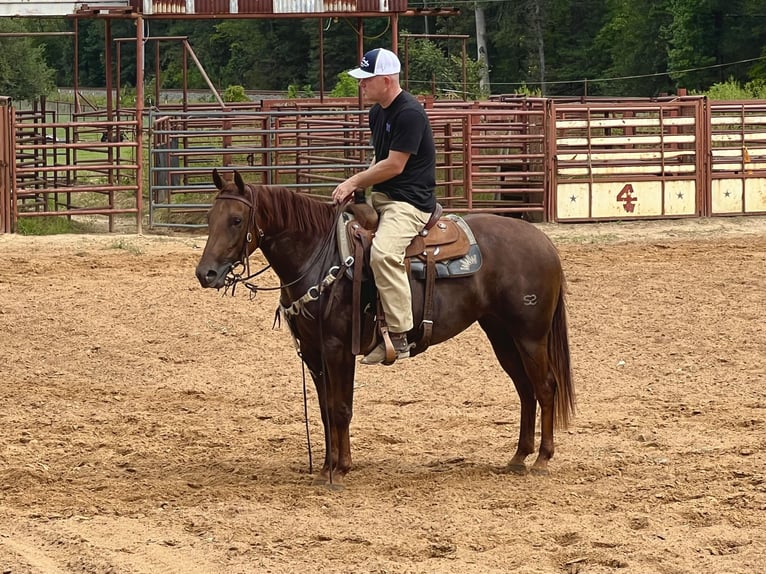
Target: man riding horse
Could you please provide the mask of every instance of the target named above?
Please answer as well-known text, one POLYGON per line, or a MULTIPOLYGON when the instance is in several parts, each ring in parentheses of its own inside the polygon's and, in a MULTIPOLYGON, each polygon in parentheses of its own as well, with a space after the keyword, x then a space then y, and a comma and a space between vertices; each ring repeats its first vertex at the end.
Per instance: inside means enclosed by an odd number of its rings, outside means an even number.
MULTIPOLYGON (((375 156, 369 167, 340 183, 331 195, 337 204, 347 201, 357 188, 373 187, 369 202, 379 215, 379 223, 371 246, 370 261, 389 333, 397 358, 409 358, 411 345, 406 334, 413 329, 412 294, 404 260, 406 248, 427 223, 436 206, 435 187, 436 152, 430 123, 422 105, 409 93, 401 88, 399 80, 401 65, 396 55, 389 50, 378 48, 365 53, 359 66, 347 73, 358 80, 364 97, 374 104, 368 114, 375 156)), ((385 341, 381 342, 360 361, 364 364, 380 364, 386 360, 385 341)))

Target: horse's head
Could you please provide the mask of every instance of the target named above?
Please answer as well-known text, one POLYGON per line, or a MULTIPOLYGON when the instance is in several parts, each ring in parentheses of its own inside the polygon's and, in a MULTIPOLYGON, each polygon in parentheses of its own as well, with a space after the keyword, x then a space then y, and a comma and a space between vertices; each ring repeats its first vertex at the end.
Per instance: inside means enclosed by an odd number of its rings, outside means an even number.
POLYGON ((225 182, 217 170, 213 170, 213 181, 219 192, 208 214, 208 238, 201 258, 196 269, 196 275, 203 288, 220 288, 224 286, 226 276, 235 264, 244 262, 248 255, 257 248, 259 239, 255 219, 255 194, 253 188, 245 184, 239 172, 234 171, 234 182, 225 182))

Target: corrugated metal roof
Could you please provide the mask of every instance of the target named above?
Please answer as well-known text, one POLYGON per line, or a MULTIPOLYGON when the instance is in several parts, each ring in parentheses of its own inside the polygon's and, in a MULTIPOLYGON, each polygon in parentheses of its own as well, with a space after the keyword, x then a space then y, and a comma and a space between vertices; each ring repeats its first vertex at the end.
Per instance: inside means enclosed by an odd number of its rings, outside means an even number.
POLYGON ((407 0, 77 0, 0 0, 0 16, 65 16, 83 12, 130 6, 147 16, 155 15, 192 14, 224 16, 228 14, 305 14, 375 12, 403 12, 407 10, 407 0))
POLYGON ((407 10, 407 0, 143 0, 143 13, 147 15, 174 14, 197 14, 201 15, 214 14, 220 16, 228 14, 288 14, 292 13, 304 14, 371 12, 403 12, 407 10))
POLYGON ((0 17, 7 16, 32 17, 51 16, 67 16, 84 11, 106 11, 119 9, 128 11, 135 2, 130 0, 80 0, 76 1, 70 0, 0 0, 0 17))

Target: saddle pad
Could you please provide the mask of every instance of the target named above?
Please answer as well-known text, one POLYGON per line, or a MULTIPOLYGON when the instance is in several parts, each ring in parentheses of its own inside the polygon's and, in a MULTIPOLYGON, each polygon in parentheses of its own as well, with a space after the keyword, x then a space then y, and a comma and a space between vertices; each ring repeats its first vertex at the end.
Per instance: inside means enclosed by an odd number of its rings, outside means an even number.
MULTIPOLYGON (((469 241, 469 249, 467 254, 463 257, 437 262, 435 266, 437 279, 461 277, 471 275, 480 269, 482 264, 482 258, 479 246, 472 231, 463 218, 453 214, 449 214, 444 217, 452 220, 463 229, 467 236, 469 241)), ((424 280, 426 276, 426 264, 421 259, 414 257, 409 259, 411 277, 418 280, 424 280)))
MULTIPOLYGON (((353 247, 350 245, 347 230, 347 224, 355 217, 349 212, 343 211, 337 222, 336 232, 337 242, 341 259, 341 261, 346 261, 349 256, 353 256, 353 247)), ((353 272, 351 269, 347 269, 347 274, 351 277, 353 272)))
MULTIPOLYGON (((443 278, 460 277, 470 275, 479 270, 482 264, 481 252, 472 231, 463 218, 453 214, 449 214, 444 217, 449 218, 462 228, 469 240, 469 249, 467 254, 463 257, 436 263, 437 278, 443 278)), ((337 239, 341 260, 345 261, 349 256, 353 256, 353 246, 350 245, 346 228, 349 221, 355 218, 348 212, 343 212, 338 220, 337 229, 337 239)), ((415 257, 409 259, 410 274, 413 279, 425 280, 425 262, 415 257)), ((346 274, 349 279, 353 279, 353 267, 346 270, 346 274)))

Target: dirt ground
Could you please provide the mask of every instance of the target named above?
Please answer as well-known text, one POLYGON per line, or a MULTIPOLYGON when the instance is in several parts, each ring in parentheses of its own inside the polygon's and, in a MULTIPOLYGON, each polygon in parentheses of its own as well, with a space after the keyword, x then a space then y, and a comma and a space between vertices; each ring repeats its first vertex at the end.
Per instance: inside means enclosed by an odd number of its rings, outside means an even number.
MULTIPOLYGON (((181 235, 0 236, 0 574, 53 573, 405 573, 762 573, 766 554, 766 217, 541 227, 558 245, 569 281, 568 309, 578 411, 570 430, 559 430, 550 477, 503 474, 518 434, 518 399, 477 326, 417 358, 389 367, 359 367, 351 445, 355 466, 343 491, 311 486, 300 364, 286 328, 272 329, 277 294, 263 291, 253 302, 241 291, 233 298, 198 287, 193 272, 206 238, 181 235)), ((310 440, 315 471, 322 461, 323 446, 315 394, 308 390, 310 440)))

